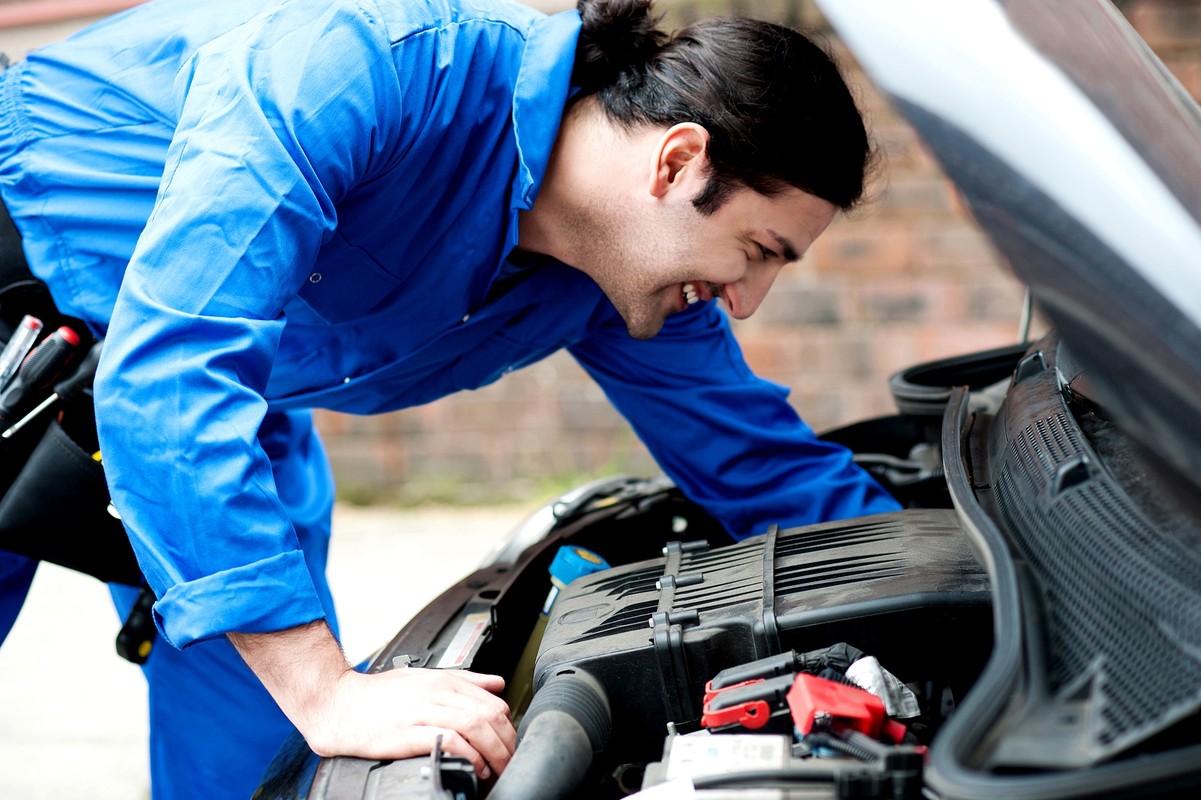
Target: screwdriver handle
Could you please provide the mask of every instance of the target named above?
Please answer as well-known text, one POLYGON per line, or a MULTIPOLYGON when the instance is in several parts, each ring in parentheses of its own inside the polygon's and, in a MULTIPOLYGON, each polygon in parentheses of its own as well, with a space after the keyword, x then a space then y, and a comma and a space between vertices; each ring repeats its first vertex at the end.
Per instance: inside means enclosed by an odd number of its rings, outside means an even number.
POLYGON ((42 332, 43 324, 41 320, 36 317, 26 314, 22 319, 10 337, 0 354, 0 391, 4 388, 17 371, 42 332))
POLYGON ((22 364, 16 376, 0 397, 0 430, 11 425, 18 411, 51 386, 71 359, 80 342, 79 335, 70 327, 62 326, 36 346, 22 364))
POLYGON ((55 384, 53 393, 48 396, 16 422, 8 423, 0 421, 0 442, 12 438, 29 422, 57 402, 70 401, 81 391, 92 385, 101 350, 101 341, 97 341, 92 347, 82 361, 67 378, 55 384))
POLYGON ((82 360, 71 372, 68 376, 54 385, 54 392, 58 400, 65 401, 71 400, 80 392, 88 388, 92 385, 102 348, 102 340, 94 343, 82 360))

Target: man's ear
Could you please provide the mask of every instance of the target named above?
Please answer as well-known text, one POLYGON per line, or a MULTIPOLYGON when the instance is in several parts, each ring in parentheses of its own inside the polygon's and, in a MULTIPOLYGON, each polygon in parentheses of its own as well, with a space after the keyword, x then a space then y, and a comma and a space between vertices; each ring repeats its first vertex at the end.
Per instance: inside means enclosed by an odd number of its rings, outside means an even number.
POLYGON ((659 139, 655 151, 650 191, 653 196, 662 197, 674 189, 682 187, 689 192, 688 196, 693 196, 702 189, 706 181, 709 167, 707 148, 710 137, 708 131, 699 124, 687 122, 675 124, 665 131, 659 139))

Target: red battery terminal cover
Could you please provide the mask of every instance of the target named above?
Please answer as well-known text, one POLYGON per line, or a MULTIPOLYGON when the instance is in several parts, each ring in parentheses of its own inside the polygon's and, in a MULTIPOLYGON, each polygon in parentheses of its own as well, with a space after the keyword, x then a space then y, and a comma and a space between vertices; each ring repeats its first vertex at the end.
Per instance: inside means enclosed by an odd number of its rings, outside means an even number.
POLYGON ((756 730, 766 725, 772 714, 772 709, 766 696, 760 693, 757 688, 768 682, 763 679, 754 679, 717 689, 712 688, 713 680, 706 683, 701 722, 702 726, 709 729, 718 729, 736 725, 752 730, 756 730))
POLYGON ((854 730, 881 741, 900 743, 908 730, 903 724, 889 718, 882 700, 874 694, 860 688, 801 672, 797 677, 788 693, 787 698, 794 724, 799 733, 807 734, 813 731, 816 719, 822 720, 822 724, 836 731, 854 730))

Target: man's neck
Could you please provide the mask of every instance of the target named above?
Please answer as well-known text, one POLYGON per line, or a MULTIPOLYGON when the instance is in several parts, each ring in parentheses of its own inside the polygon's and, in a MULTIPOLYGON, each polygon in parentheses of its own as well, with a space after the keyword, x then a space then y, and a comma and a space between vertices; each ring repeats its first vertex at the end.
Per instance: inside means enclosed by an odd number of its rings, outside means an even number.
POLYGON ((622 182, 630 172, 627 150, 630 146, 629 137, 610 123, 591 98, 586 98, 568 109, 564 117, 533 207, 519 213, 518 249, 549 256, 572 265, 578 237, 575 223, 581 198, 619 198, 623 191, 622 182))

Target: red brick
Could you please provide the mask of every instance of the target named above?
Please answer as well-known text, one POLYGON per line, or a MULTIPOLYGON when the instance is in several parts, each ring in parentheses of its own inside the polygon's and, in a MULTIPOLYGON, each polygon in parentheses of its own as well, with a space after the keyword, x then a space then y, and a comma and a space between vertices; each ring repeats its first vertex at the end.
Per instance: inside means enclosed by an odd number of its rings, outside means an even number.
POLYGON ((871 374, 870 341, 864 334, 847 330, 830 331, 823 336, 807 336, 806 340, 813 340, 812 345, 802 350, 802 357, 806 365, 806 372, 812 370, 813 374, 822 376, 833 383, 846 377, 860 377, 871 374))
POLYGON ((913 228, 910 232, 912 261, 916 272, 943 272, 948 271, 965 276, 975 275, 992 277, 1007 273, 1007 268, 988 237, 973 224, 967 221, 951 219, 913 228))
POLYGON ((754 329, 777 327, 794 327, 800 325, 838 325, 844 321, 847 311, 846 294, 840 282, 791 281, 777 280, 776 284, 752 319, 743 322, 742 326, 754 329))
POLYGON ((1016 280, 1003 281, 1004 280, 983 280, 970 283, 966 288, 966 317, 977 322, 982 321, 1011 322, 1016 327, 1021 317, 1025 294, 1024 287, 1016 280))
POLYGON ((894 373, 918 363, 923 359, 916 326, 895 325, 876 329, 873 335, 873 346, 871 352, 873 374, 885 380, 894 373))
POLYGON ((958 321, 964 317, 966 307, 965 288, 961 279, 929 277, 918 280, 889 277, 875 280, 856 287, 854 294, 859 308, 852 318, 888 324, 901 322, 920 323, 958 321))
POLYGON ((961 213, 959 202, 947 181, 939 175, 929 176, 897 176, 885 185, 879 195, 875 210, 882 218, 909 217, 946 217, 961 213))
POLYGON ((1016 325, 1007 325, 1000 323, 987 323, 975 325, 964 324, 945 329, 931 329, 923 332, 919 338, 919 351, 923 362, 958 356, 1013 344, 1017 341, 1016 325))
POLYGON ((1153 50, 1177 48, 1201 48, 1201 6, 1194 0, 1137 0, 1127 4, 1125 13, 1131 24, 1153 50))
POLYGON ((835 222, 811 247, 813 262, 817 269, 824 272, 849 272, 875 274, 883 272, 903 272, 910 264, 910 240, 907 228, 901 224, 876 220, 872 225, 865 222, 843 219, 835 222))
POLYGON ((745 360, 754 372, 770 380, 779 380, 781 376, 787 375, 795 371, 799 364, 801 348, 795 337, 797 335, 794 331, 791 336, 786 334, 776 335, 740 335, 739 339, 745 360))

